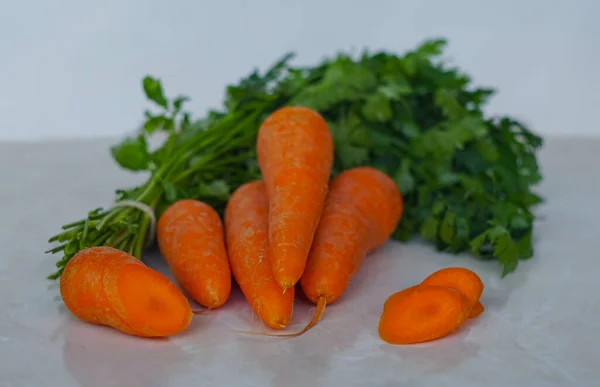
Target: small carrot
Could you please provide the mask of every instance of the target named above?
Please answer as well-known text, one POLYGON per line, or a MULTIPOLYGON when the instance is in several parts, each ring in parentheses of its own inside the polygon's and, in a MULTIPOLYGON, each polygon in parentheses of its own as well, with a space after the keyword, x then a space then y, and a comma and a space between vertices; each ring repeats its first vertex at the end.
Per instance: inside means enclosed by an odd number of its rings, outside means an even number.
POLYGON ((91 247, 80 251, 68 262, 60 279, 60 291, 66 307, 77 317, 90 323, 108 326, 128 334, 145 337, 164 337, 174 335, 183 331, 189 326, 193 314, 187 299, 181 291, 165 276, 147 266, 129 254, 111 247, 91 247))
POLYGON ((227 247, 232 274, 239 285, 246 299, 254 311, 265 324, 274 329, 281 329, 287 326, 292 315, 294 299, 294 291, 293 287, 284 292, 273 278, 269 257, 268 234, 268 219, 269 207, 263 181, 252 181, 241 186, 231 195, 225 211, 225 230, 227 247))
POLYGON ((438 339, 451 333, 461 326, 469 314, 470 310, 464 296, 459 292, 452 288, 437 286, 418 286, 403 297, 396 297, 389 301, 380 318, 378 329, 381 339, 391 344, 413 344, 438 339))
POLYGON ((225 247, 223 226, 220 217, 214 209, 205 203, 195 200, 186 199, 175 202, 160 217, 157 227, 157 237, 160 250, 175 278, 186 292, 201 305, 208 308, 217 308, 223 305, 230 296, 231 286, 231 272, 225 247))
POLYGON ((426 286, 431 285, 449 287, 453 288, 462 293, 469 301, 470 307, 474 307, 477 303, 482 294, 484 286, 479 276, 471 270, 460 267, 450 267, 448 268, 440 269, 430 275, 421 282, 421 285, 426 286))
POLYGON ((284 289, 293 287, 302 275, 315 232, 323 209, 333 162, 333 142, 331 133, 324 119, 316 111, 303 107, 284 107, 271 114, 263 123, 259 129, 257 141, 257 154, 270 206, 269 217, 269 236, 272 271, 276 281, 284 289))

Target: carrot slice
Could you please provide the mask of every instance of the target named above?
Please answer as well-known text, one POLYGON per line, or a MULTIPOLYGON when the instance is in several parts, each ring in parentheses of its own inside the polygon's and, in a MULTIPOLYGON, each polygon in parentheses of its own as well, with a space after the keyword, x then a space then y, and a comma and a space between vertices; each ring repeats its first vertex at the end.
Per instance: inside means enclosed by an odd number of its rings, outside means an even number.
POLYGON ((484 312, 485 309, 483 305, 478 301, 473 307, 468 318, 471 319, 477 318, 480 314, 484 312))
POLYGON ((128 334, 144 337, 165 337, 174 335, 187 329, 192 319, 193 313, 186 297, 166 276, 152 269, 126 252, 107 246, 85 248, 78 252, 67 264, 60 280, 60 291, 66 307, 76 316, 89 323, 108 326, 128 334))
POLYGON ((421 283, 422 286, 436 286, 449 287, 455 289, 463 294, 469 301, 472 308, 478 301, 483 291, 484 286, 483 283, 477 274, 468 269, 460 267, 450 267, 436 271, 426 278, 421 283))
POLYGON ((384 304, 384 311, 387 310, 390 305, 393 305, 400 301, 400 300, 408 295, 418 287, 418 285, 415 285, 400 291, 393 294, 387 298, 384 304))
POLYGON ((470 311, 462 294, 451 288, 435 286, 419 286, 403 296, 396 296, 387 303, 387 307, 381 315, 378 330, 381 339, 391 344, 414 344, 438 339, 451 333, 463 324, 470 311))

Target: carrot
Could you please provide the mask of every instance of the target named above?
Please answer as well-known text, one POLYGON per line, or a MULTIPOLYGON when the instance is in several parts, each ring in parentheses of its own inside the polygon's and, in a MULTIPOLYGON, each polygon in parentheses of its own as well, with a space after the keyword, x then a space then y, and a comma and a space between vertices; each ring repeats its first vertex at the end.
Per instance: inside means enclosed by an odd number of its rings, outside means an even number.
POLYGON ((477 318, 479 315, 483 313, 485 309, 481 302, 477 301, 475 305, 472 308, 468 318, 471 319, 477 318))
POLYGON ((325 121, 316 111, 303 107, 283 107, 267 117, 259 129, 257 141, 257 154, 270 206, 269 217, 269 238, 271 263, 274 279, 284 290, 296 284, 303 273, 315 231, 322 213, 333 162, 333 142, 331 133, 325 121))
POLYGON ((450 267, 436 271, 430 275, 421 282, 421 285, 425 286, 429 285, 449 287, 453 288, 462 293, 469 301, 470 307, 474 307, 478 301, 483 291, 484 286, 483 283, 477 274, 468 269, 460 267, 450 267))
POLYGON ((284 292, 274 279, 272 272, 269 258, 268 231, 268 219, 269 207, 263 181, 252 181, 241 186, 231 195, 225 211, 225 230, 227 247, 232 274, 239 285, 246 299, 254 311, 265 324, 274 329, 282 329, 288 325, 293 311, 294 293, 293 287, 284 292))
POLYGON ((66 306, 75 316, 90 323, 108 326, 128 334, 145 337, 164 337, 174 335, 183 331, 189 326, 193 314, 187 299, 181 291, 165 276, 147 266, 129 254, 111 247, 91 247, 80 251, 68 262, 60 279, 60 292, 66 306))
POLYGON ((393 294, 387 298, 384 304, 383 310, 385 311, 389 306, 394 304, 400 300, 408 295, 418 287, 418 285, 415 285, 400 291, 393 294))
POLYGON ((315 235, 304 273, 300 280, 301 288, 309 300, 317 305, 316 311, 312 319, 306 327, 297 333, 274 335, 269 336, 281 336, 294 337, 303 334, 318 323, 328 303, 332 303, 339 299, 354 275, 362 265, 365 255, 383 244, 395 229, 402 215, 403 203, 401 195, 395 183, 381 171, 367 167, 360 167, 344 171, 331 182, 323 214, 315 235))
POLYGON ((437 339, 446 336, 460 327, 469 314, 470 310, 464 296, 459 292, 452 288, 437 286, 418 286, 403 297, 396 297, 390 301, 380 318, 378 329, 381 339, 391 344, 414 344, 437 339))
POLYGON ((200 201, 187 199, 175 202, 160 217, 157 227, 157 237, 160 250, 175 278, 184 290, 189 293, 191 297, 206 308, 217 308, 223 305, 229 297, 231 289, 231 272, 225 247, 223 226, 220 217, 212 207, 200 201))

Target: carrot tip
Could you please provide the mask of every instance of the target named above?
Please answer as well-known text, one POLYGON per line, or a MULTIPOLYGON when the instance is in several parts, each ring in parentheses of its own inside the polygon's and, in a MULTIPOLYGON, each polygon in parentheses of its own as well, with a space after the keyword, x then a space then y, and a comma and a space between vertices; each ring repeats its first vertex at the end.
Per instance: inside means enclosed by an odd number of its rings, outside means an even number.
POLYGON ((263 332, 245 331, 240 331, 236 330, 232 332, 236 333, 249 334, 253 335, 275 337, 287 337, 291 338, 293 337, 297 337, 305 333, 316 325, 320 320, 324 312, 326 305, 327 301, 324 297, 320 297, 318 301, 316 310, 314 315, 310 322, 299 332, 284 334, 279 334, 263 332))

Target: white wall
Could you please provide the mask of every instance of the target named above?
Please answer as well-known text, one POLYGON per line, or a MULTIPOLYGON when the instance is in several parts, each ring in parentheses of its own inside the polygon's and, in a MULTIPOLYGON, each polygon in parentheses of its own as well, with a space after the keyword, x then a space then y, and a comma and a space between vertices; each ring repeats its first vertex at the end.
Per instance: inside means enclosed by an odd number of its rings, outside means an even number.
POLYGON ((200 1, 184 0, 107 0, 101 1, 67 0, 0 0, 0 140, 82 136, 121 135, 137 127, 146 106, 139 83, 145 73, 163 78, 167 93, 183 93, 192 97, 191 107, 199 113, 220 103, 225 85, 248 73, 254 66, 265 67, 287 50, 298 51, 297 63, 313 63, 339 49, 384 48, 401 52, 430 37, 445 36, 451 41, 447 53, 477 81, 501 89, 490 107, 491 112, 509 113, 526 120, 542 133, 600 133, 600 125, 596 116, 599 109, 600 71, 600 0, 413 0, 409 1, 277 0, 200 1))

